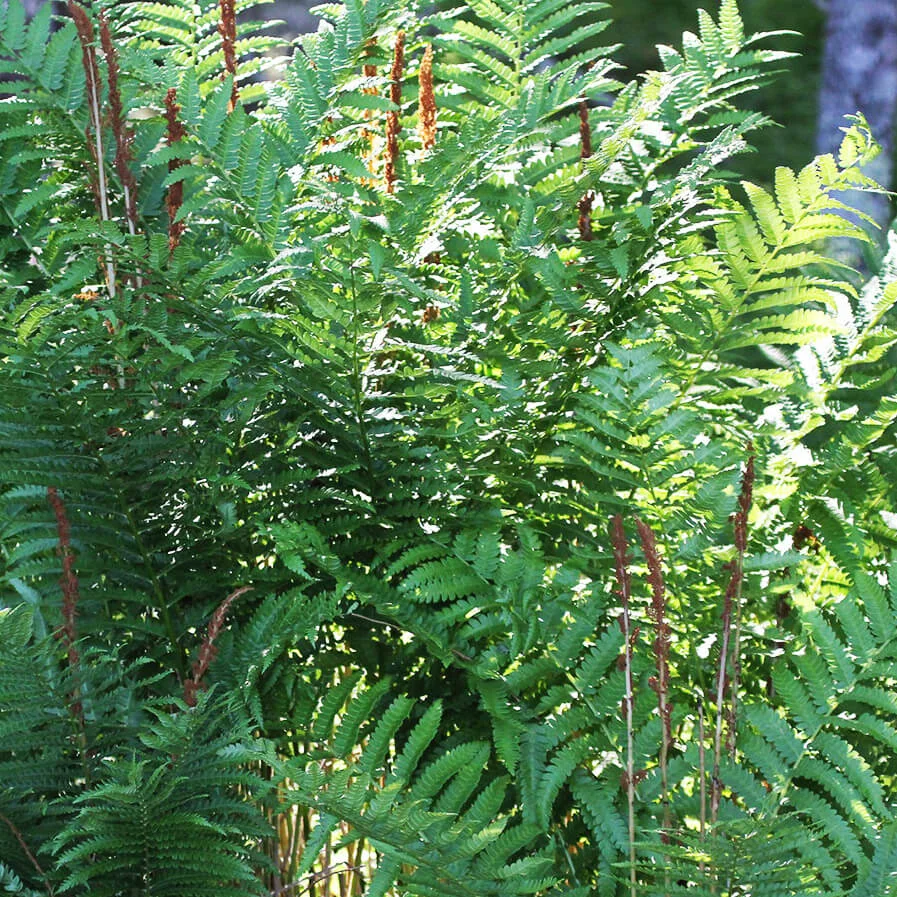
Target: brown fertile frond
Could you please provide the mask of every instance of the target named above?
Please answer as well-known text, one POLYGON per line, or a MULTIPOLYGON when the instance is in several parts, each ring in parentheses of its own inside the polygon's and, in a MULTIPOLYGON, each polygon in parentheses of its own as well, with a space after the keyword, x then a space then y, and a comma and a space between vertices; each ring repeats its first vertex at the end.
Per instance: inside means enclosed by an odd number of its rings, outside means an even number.
MULTIPOLYGON (((100 94, 100 77, 94 45, 94 33, 93 26, 86 12, 80 5, 68 0, 67 7, 75 25, 82 51, 82 63, 85 74, 90 116, 86 134, 88 146, 95 163, 99 165, 97 149, 94 140, 101 141, 100 94), (91 137, 91 130, 95 136, 91 137)), ((106 197, 105 190, 101 191, 97 176, 93 177, 91 185, 94 195, 98 213, 103 221, 108 219, 108 210, 105 204, 106 197)))
POLYGON ((137 183, 129 164, 133 161, 132 148, 134 136, 132 131, 127 127, 118 79, 120 72, 118 53, 112 39, 107 19, 101 11, 99 18, 99 27, 101 44, 106 61, 109 92, 108 98, 111 115, 111 125, 116 146, 114 165, 123 189, 126 219, 130 233, 134 235, 137 231, 137 183))
POLYGON ((202 679, 209 668, 217 653, 214 643, 223 628, 228 610, 236 599, 253 588, 249 586, 244 586, 237 589, 226 597, 216 609, 211 617, 206 635, 201 643, 197 658, 192 667, 192 676, 184 681, 184 699, 186 704, 191 707, 195 707, 197 702, 196 695, 203 687, 202 679))
POLYGON ((427 45, 424 54, 419 72, 419 85, 418 128, 421 141, 424 149, 428 149, 435 144, 437 131, 437 110, 433 82, 433 45, 427 45))
MULTIPOLYGON (((590 241, 594 238, 591 224, 591 214, 594 196, 593 192, 588 190, 578 202, 578 227, 581 238, 585 241, 590 241)), ((584 98, 579 105, 581 152, 581 160, 584 160, 592 155, 591 131, 589 117, 589 109, 588 104, 584 98)))
MULTIPOLYGON (((365 62, 362 66, 362 73, 365 78, 375 78, 377 75, 377 67, 375 63, 365 62)), ((366 43, 364 47, 364 56, 369 57, 373 56, 376 50, 377 43, 375 38, 370 38, 366 43)), ((363 93, 367 95, 375 95, 377 92, 377 88, 373 86, 367 86, 363 88, 363 93)), ((368 116, 372 110, 366 110, 366 116, 368 116)))
POLYGON ((224 54, 225 72, 222 76, 222 81, 227 74, 234 76, 231 96, 228 106, 228 113, 233 111, 239 99, 237 84, 236 28, 236 14, 234 0, 219 0, 221 15, 218 30, 222 40, 222 47, 224 54))
MULTIPOLYGON (((169 256, 173 253, 179 243, 186 226, 184 221, 176 221, 177 214, 183 202, 183 181, 179 180, 169 184, 166 203, 169 219, 169 256)), ((177 95, 175 88, 169 88, 165 98, 166 140, 167 145, 171 146, 183 139, 186 134, 184 127, 178 116, 181 107, 176 102, 177 95)), ((169 174, 184 164, 181 159, 170 159, 168 165, 169 174)))
POLYGON ((589 191, 581 197, 577 206, 579 214, 578 219, 578 227, 581 239, 585 241, 591 241, 594 236, 591 223, 591 214, 593 202, 593 193, 589 191))
MULTIPOLYGON (((373 130, 365 128, 362 134, 368 142, 368 148, 366 152, 366 165, 368 170, 374 175, 378 163, 376 146, 378 138, 373 130)), ((362 65, 362 73, 365 79, 374 79, 377 75, 377 67, 375 63, 367 62, 362 65)), ((366 43, 364 49, 364 57, 372 57, 377 47, 376 38, 370 38, 366 43)), ((362 90, 365 95, 375 95, 379 92, 376 86, 365 86, 362 90)), ((370 120, 374 115, 374 109, 365 109, 364 114, 365 119, 370 120)), ((366 179, 367 185, 373 182, 366 179)))
POLYGON ((579 104, 580 129, 581 151, 581 159, 589 158, 592 154, 591 131, 589 117, 589 109, 587 101, 583 99, 579 104))
POLYGON ((402 93, 402 79, 404 72, 404 49, 405 31, 399 31, 396 36, 393 62, 390 75, 391 82, 390 89, 390 100, 396 108, 390 110, 387 114, 386 141, 386 158, 384 176, 388 193, 393 193, 395 184, 397 163, 399 151, 398 140, 398 135, 401 129, 400 118, 400 112, 402 93))

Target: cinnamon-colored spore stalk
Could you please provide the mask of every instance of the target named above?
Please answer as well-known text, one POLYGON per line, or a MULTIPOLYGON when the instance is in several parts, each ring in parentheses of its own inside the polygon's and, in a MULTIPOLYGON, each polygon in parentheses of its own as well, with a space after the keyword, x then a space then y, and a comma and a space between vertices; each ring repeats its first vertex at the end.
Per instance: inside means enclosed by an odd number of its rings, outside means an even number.
POLYGON ((400 118, 400 111, 402 95, 402 80, 404 72, 404 43, 405 35, 404 31, 399 31, 396 36, 393 62, 391 70, 390 100, 396 108, 390 110, 387 114, 386 139, 386 156, 384 176, 387 192, 393 194, 395 187, 397 164, 399 152, 398 135, 401 129, 400 118))
POLYGON ((432 45, 428 45, 424 53, 419 72, 419 86, 418 127, 420 139, 424 149, 428 149, 435 144, 437 131, 437 112, 433 82, 433 50, 432 45))

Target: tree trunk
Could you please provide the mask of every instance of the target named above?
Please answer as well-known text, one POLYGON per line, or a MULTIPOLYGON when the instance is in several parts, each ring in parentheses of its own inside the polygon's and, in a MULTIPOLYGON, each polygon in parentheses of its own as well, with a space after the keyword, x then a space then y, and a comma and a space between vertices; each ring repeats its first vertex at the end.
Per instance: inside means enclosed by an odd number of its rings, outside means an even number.
MULTIPOLYGON (((895 115, 897 104, 897 2, 893 0, 828 0, 827 7, 828 14, 823 55, 816 148, 818 153, 836 153, 843 135, 839 129, 849 124, 843 117, 860 111, 866 116, 874 137, 882 145, 882 153, 866 168, 866 173, 884 187, 890 188, 892 179, 895 115)), ((888 196, 852 191, 838 198, 872 218, 885 230, 892 219, 888 196)), ((845 251, 855 261, 862 257, 858 246, 837 246, 838 253, 843 259, 845 251)))

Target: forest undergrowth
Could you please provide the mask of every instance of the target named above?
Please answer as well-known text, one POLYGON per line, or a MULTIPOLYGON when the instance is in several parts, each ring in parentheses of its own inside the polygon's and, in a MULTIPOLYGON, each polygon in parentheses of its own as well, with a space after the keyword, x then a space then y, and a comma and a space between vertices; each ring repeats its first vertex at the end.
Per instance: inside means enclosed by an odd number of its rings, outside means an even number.
POLYGON ((877 150, 862 115, 845 124, 842 149, 797 171, 771 164, 767 184, 739 183, 728 166, 768 121, 738 103, 788 68, 775 35, 746 35, 734 0, 725 0, 633 82, 616 81, 615 48, 600 44, 612 7, 590 0, 450 0, 434 11, 394 0, 322 4, 319 30, 283 48, 240 0, 76 4, 27 22, 19 0, 0 7, 0 14, 0 323, 0 891, 14 896, 537 897, 886 897, 897 894, 897 318, 897 237, 889 233, 882 253, 845 213, 844 191, 876 188, 862 172, 877 150), (866 241, 877 274, 865 283, 825 253, 833 238, 866 241))

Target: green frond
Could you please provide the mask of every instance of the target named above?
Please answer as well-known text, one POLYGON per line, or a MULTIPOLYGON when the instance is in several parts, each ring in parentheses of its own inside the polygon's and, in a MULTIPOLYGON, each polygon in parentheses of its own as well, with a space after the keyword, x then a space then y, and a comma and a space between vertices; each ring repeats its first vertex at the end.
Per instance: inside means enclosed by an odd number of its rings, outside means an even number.
MULTIPOLYGON (((513 854, 533 841, 537 831, 519 827, 505 831, 507 820, 498 813, 505 794, 505 783, 495 778, 480 793, 475 793, 490 755, 489 744, 466 743, 424 762, 440 716, 430 708, 413 728, 399 752, 395 736, 413 707, 412 701, 396 698, 372 732, 357 761, 348 760, 347 781, 354 781, 347 791, 318 788, 315 783, 319 776, 316 762, 310 766, 299 758, 290 764, 289 776, 299 797, 322 813, 315 835, 305 850, 319 850, 337 819, 347 820, 358 835, 373 837, 383 855, 371 884, 384 891, 397 883, 409 893, 429 896, 453 887, 456 894, 506 894, 535 886, 550 868, 545 859, 532 858, 521 867, 512 863, 513 854), (369 773, 387 763, 385 785, 377 786, 369 773)), ((310 867, 307 856, 303 868, 310 867)))
POLYGON ((0 861, 0 885, 3 889, 3 893, 11 896, 9 897, 38 897, 39 892, 25 886, 22 881, 9 866, 0 861))
MULTIPOLYGON (((206 741, 196 738, 203 728, 218 725, 205 705, 191 711, 159 717, 145 739, 143 756, 106 764, 102 781, 87 789, 78 799, 79 811, 53 844, 63 868, 74 868, 62 884, 63 889, 88 884, 92 893, 113 895, 124 885, 161 894, 210 895, 217 893, 263 893, 248 862, 255 852, 233 835, 246 835, 253 825, 254 809, 234 792, 236 787, 262 786, 261 780, 246 772, 237 772, 225 751, 230 746, 224 733, 206 741), (158 764, 158 757, 167 753, 175 759, 169 764, 158 764)), ((259 818, 254 825, 258 837, 267 831, 259 818)), ((241 749, 248 759, 252 751, 241 749)))
POLYGON ((826 240, 862 234, 844 215, 843 192, 873 187, 862 170, 876 149, 858 117, 837 154, 739 186, 731 169, 765 119, 739 105, 787 54, 758 48, 732 0, 699 15, 678 49, 660 47, 661 71, 617 85, 602 3, 549 0, 451 2, 429 17, 393 0, 323 4, 317 33, 298 39, 280 84, 250 84, 276 47, 238 2, 236 75, 226 73, 217 2, 137 2, 109 10, 130 156, 121 174, 105 54, 99 53, 101 115, 86 104, 81 44, 71 23, 51 33, 48 10, 27 24, 21 0, 0 7, 0 74, 17 73, 0 108, 0 891, 22 893, 222 895, 294 891, 422 897, 619 897, 623 894, 878 897, 894 891, 894 753, 897 748, 897 497, 894 380, 896 251, 866 287, 826 255, 826 240), (437 134, 418 132, 418 100, 435 103, 437 134), (397 32, 405 32, 405 70, 391 85, 397 32), (417 77, 433 43, 433 98, 417 77), (608 537, 608 518, 621 515, 628 546, 608 537), (136 219, 125 213, 131 172, 137 184, 136 219))

